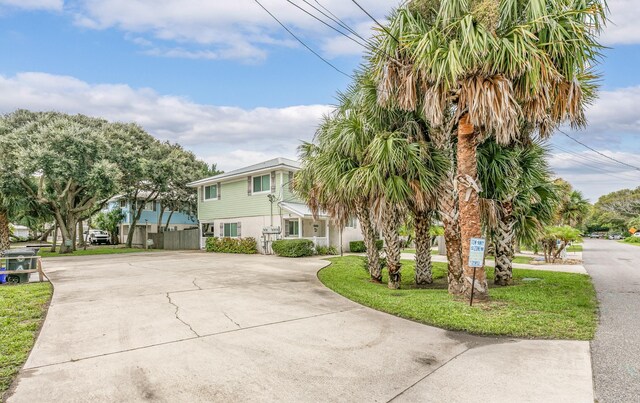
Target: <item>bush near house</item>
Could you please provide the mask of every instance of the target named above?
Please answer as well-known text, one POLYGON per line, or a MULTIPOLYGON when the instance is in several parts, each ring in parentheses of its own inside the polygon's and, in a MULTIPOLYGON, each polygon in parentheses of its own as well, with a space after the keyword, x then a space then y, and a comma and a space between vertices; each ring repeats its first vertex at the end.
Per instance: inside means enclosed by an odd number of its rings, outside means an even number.
POLYGON ((272 243, 272 248, 275 254, 279 256, 286 257, 299 257, 310 256, 314 254, 314 246, 312 240, 302 239, 291 239, 289 240, 277 240, 272 243))
POLYGON ((318 246, 316 249, 316 253, 319 255, 338 255, 339 253, 336 247, 332 246, 324 247, 326 246, 318 246))
POLYGON ((624 239, 624 242, 627 243, 636 244, 640 244, 640 237, 636 237, 632 236, 624 239))
MULTIPOLYGON (((364 241, 353 241, 349 243, 349 248, 350 252, 355 253, 365 253, 366 251, 366 247, 364 241)), ((383 240, 376 240, 376 247, 378 250, 382 250, 383 246, 383 240)))
POLYGON ((206 242, 206 250, 209 252, 226 253, 249 254, 255 254, 258 252, 256 239, 251 237, 243 238, 219 238, 209 237, 206 242))

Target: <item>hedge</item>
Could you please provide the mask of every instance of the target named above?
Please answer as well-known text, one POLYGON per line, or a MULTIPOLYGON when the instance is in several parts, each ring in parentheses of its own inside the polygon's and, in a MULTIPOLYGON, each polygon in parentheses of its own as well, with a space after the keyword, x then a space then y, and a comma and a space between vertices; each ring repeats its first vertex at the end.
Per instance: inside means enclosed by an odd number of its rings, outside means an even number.
MULTIPOLYGON (((353 241, 349 243, 349 248, 350 252, 355 253, 365 253, 366 251, 366 247, 364 241, 353 241)), ((383 240, 376 240, 376 248, 380 251, 383 247, 383 240)))
POLYGON ((631 236, 624 239, 624 242, 629 243, 640 243, 640 237, 631 236))
POLYGON ((299 257, 310 256, 314 254, 314 245, 311 240, 303 239, 290 239, 288 240, 277 240, 272 243, 272 248, 275 254, 279 256, 286 257, 299 257))
POLYGON ((339 253, 336 247, 332 246, 320 246, 316 247, 316 253, 319 255, 338 255, 339 253))
POLYGON ((208 237, 206 243, 206 250, 209 252, 226 253, 249 254, 255 254, 258 252, 256 239, 251 237, 243 238, 222 238, 208 237))

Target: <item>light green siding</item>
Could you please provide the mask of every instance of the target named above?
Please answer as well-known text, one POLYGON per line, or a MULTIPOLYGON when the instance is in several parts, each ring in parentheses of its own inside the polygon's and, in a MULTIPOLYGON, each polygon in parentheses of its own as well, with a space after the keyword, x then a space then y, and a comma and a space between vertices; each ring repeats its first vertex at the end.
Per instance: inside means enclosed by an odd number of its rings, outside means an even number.
MULTIPOLYGON (((207 201, 203 201, 202 197, 203 187, 198 187, 198 220, 213 220, 231 218, 258 216, 267 216, 271 214, 271 208, 269 200, 266 193, 248 195, 248 175, 241 178, 237 178, 229 182, 221 182, 220 199, 207 201)), ((284 193, 286 201, 291 201, 296 199, 290 194, 289 187, 286 183, 288 180, 288 171, 277 171, 275 184, 276 189, 275 194, 278 196, 284 193), (284 184, 284 192, 281 192, 281 184, 284 184)), ((273 206, 274 215, 278 213, 277 200, 273 206)))

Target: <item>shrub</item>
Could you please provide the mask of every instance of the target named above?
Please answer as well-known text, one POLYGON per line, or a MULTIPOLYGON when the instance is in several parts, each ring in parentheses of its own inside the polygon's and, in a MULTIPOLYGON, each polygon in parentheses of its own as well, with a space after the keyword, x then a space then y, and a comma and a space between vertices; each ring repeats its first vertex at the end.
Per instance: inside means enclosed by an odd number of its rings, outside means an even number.
POLYGON ((310 256, 314 254, 314 245, 311 240, 303 239, 289 239, 287 240, 277 240, 272 243, 272 248, 275 254, 279 256, 286 257, 299 257, 310 256))
POLYGON ((258 252, 257 247, 257 243, 255 239, 250 237, 246 238, 222 238, 208 237, 206 243, 206 250, 209 252, 228 253, 249 254, 255 254, 258 252))
POLYGON ((338 255, 339 253, 336 247, 332 246, 324 247, 326 246, 320 246, 316 248, 316 253, 319 255, 338 255))
POLYGON ((632 236, 631 237, 627 237, 624 241, 626 243, 639 243, 640 245, 640 237, 636 237, 632 236))
MULTIPOLYGON (((353 241, 349 243, 349 248, 350 252, 355 253, 362 253, 366 252, 366 249, 364 241, 353 241)), ((376 249, 380 251, 383 247, 383 240, 376 240, 376 249)))

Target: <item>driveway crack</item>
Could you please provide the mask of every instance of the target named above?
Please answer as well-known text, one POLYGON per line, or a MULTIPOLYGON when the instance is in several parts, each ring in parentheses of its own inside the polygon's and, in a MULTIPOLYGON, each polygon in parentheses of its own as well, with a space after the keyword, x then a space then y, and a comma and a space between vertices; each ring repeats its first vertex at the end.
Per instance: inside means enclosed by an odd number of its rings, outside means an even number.
POLYGON ((389 403, 395 400, 409 390, 430 376, 449 363, 457 358, 471 349, 471 347, 467 347, 461 352, 452 357, 434 369, 399 393, 392 398, 386 402, 389 403))
POLYGON ((166 293, 166 299, 167 297, 169 303, 175 307, 175 311, 174 314, 176 318, 177 319, 189 328, 193 334, 194 334, 198 337, 200 337, 200 335, 194 330, 190 324, 186 322, 181 318, 180 317, 178 313, 179 311, 179 306, 172 301, 171 297, 169 292, 166 293))
POLYGON ((199 289, 199 290, 203 290, 196 282, 197 279, 195 277, 193 281, 192 280, 193 285, 199 289))
POLYGON ((241 325, 231 318, 227 313, 223 312, 222 312, 224 315, 226 317, 239 328, 242 328, 241 325))

